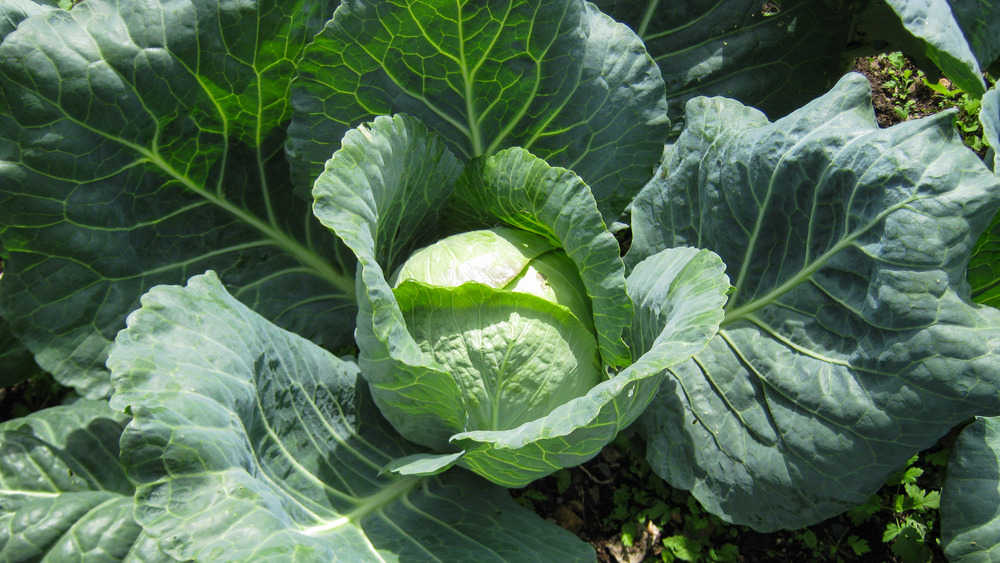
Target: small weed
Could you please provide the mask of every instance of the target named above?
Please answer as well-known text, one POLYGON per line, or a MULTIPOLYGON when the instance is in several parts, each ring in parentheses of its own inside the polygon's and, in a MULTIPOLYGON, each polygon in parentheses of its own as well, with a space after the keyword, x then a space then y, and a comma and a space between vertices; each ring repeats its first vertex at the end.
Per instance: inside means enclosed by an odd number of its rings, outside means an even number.
POLYGON ((923 72, 909 68, 909 63, 902 53, 896 52, 875 57, 886 71, 887 79, 881 84, 894 104, 893 108, 897 116, 901 121, 909 118, 916 105, 916 101, 912 95, 918 80, 927 80, 923 72))
MULTIPOLYGON (((727 524, 717 517, 707 512, 689 492, 673 489, 652 472, 648 464, 640 455, 629 455, 629 470, 638 478, 636 482, 623 484, 613 494, 614 508, 608 520, 609 524, 620 530, 621 544, 627 548, 633 548, 642 542, 658 544, 651 549, 651 555, 666 563, 681 561, 696 563, 731 563, 739 560, 739 550, 733 541, 749 529, 727 524)), ((615 443, 625 451, 629 450, 627 442, 621 439, 615 443)))
MULTIPOLYGON (((874 495, 863 505, 849 511, 848 515, 853 525, 858 526, 877 519, 879 515, 886 516, 882 539, 883 543, 891 544, 892 553, 903 563, 925 563, 932 560, 933 552, 928 543, 938 541, 932 538, 930 533, 937 521, 937 512, 940 502, 940 490, 926 490, 920 482, 925 473, 925 468, 918 464, 919 456, 913 456, 904 468, 888 477, 881 495, 874 495)), ((943 467, 947 457, 947 450, 924 456, 923 465, 934 465, 943 467)), ((939 489, 940 485, 935 482, 934 486, 939 489)))
POLYGON ((857 560, 859 557, 872 551, 867 540, 855 534, 842 534, 836 537, 823 530, 822 540, 812 528, 805 528, 794 532, 793 538, 800 543, 803 550, 810 553, 813 560, 818 561, 827 561, 841 563, 857 560))
MULTIPOLYGON (((983 129, 979 119, 980 101, 943 77, 938 83, 931 83, 924 79, 925 84, 933 91, 939 108, 943 109, 956 108, 960 111, 953 117, 953 123, 959 131, 966 145, 979 154, 985 154, 988 144, 985 138, 983 129)), ((988 75, 983 75, 989 85, 996 81, 988 75)))
POLYGON ((921 453, 888 478, 885 485, 864 504, 838 516, 806 528, 761 534, 745 526, 730 524, 707 512, 689 492, 673 488, 652 472, 644 456, 643 444, 636 438, 620 436, 595 459, 579 467, 561 470, 529 487, 512 492, 515 500, 595 545, 600 563, 651 562, 731 563, 749 561, 811 561, 826 563, 858 563, 872 561, 891 563, 924 563, 942 560, 937 521, 940 487, 949 447, 957 431, 930 451, 921 453))

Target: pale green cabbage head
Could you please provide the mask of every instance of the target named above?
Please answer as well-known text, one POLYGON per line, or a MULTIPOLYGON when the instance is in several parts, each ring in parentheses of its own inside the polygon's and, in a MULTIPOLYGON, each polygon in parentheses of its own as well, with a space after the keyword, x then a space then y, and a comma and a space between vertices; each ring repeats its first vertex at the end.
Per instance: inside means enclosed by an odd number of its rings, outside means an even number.
POLYGON ((589 298, 575 264, 564 251, 542 236, 508 227, 454 234, 414 253, 391 278, 410 332, 421 348, 452 375, 461 391, 468 415, 468 430, 505 430, 538 418, 571 399, 584 395, 603 378, 589 298))

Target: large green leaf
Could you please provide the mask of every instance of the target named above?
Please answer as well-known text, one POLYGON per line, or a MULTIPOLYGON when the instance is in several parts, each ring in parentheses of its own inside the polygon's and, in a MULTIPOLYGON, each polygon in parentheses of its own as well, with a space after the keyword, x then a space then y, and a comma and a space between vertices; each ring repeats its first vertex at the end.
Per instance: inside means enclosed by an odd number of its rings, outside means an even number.
POLYGON ((974 301, 1000 309, 1000 212, 994 218, 989 228, 978 240, 969 264, 968 276, 972 289, 972 297, 974 301))
POLYGON ((850 74, 828 94, 773 124, 760 112, 724 98, 696 98, 687 105, 687 128, 666 157, 662 174, 645 188, 633 206, 634 236, 628 264, 662 248, 695 244, 720 254, 735 284, 720 333, 701 354, 673 371, 643 419, 651 463, 671 484, 691 490, 711 511, 762 530, 801 526, 821 520, 862 502, 885 481, 886 475, 970 415, 1000 413, 1000 310, 970 304, 966 268, 973 245, 1000 205, 1000 182, 958 138, 948 113, 879 130, 875 123, 868 84, 862 75, 850 74))
MULTIPOLYGON (((30 352, 11 331, 6 321, 0 316, 0 387, 6 387, 27 379, 32 375, 39 373, 39 369, 30 352)), ((2 283, 3 275, 3 250, 2 243, 0 243, 0 283, 2 283)))
POLYGON ((0 43, 11 32, 16 29, 19 23, 31 15, 39 14, 57 7, 51 0, 6 0, 0 3, 0 43))
POLYGON ((460 393, 450 374, 426 358, 406 329, 405 321, 386 278, 416 249, 411 244, 423 237, 428 244, 440 235, 440 214, 461 172, 461 165, 436 135, 416 120, 407 116, 377 117, 370 127, 362 126, 345 134, 342 147, 330 160, 314 186, 314 214, 356 253, 358 261, 358 327, 355 337, 361 351, 359 361, 375 399, 395 428, 409 440, 439 449, 448 448, 448 438, 463 428, 465 417, 460 393), (396 369, 404 369, 418 384, 398 388, 396 369), (418 413, 407 405, 421 405, 423 412, 418 413))
POLYGON ((904 27, 923 44, 925 56, 935 63, 941 71, 960 87, 976 97, 982 96, 987 89, 980 72, 1000 55, 1000 5, 984 0, 885 0, 901 19, 904 27))
POLYGON ((949 3, 956 20, 960 24, 963 33, 980 67, 984 70, 1000 58, 1000 13, 1000 9, 991 0, 950 0, 949 3))
POLYGON ((70 405, 51 408, 0 424, 0 560, 11 562, 46 561, 129 562, 174 560, 162 553, 132 517, 134 489, 119 464, 119 438, 129 418, 110 409, 106 401, 80 400, 70 405))
POLYGON ((452 472, 442 478, 394 477, 379 472, 393 458, 415 451, 379 417, 353 362, 337 358, 308 341, 271 324, 228 294, 213 273, 192 278, 186 287, 162 286, 150 290, 118 339, 109 359, 116 391, 111 404, 130 410, 134 418, 121 437, 122 463, 137 488, 135 516, 147 532, 159 540, 163 550, 180 559, 243 561, 593 561, 594 553, 587 544, 514 503, 507 492, 465 472, 452 472))
MULTIPOLYGON (((0 315, 0 387, 5 387, 26 379, 39 371, 31 353, 12 332, 7 322, 0 315)), ((31 15, 42 13, 56 7, 44 1, 22 0, 10 0, 0 3, 0 43, 10 33, 16 29, 19 23, 31 15)), ((0 166, 11 159, 13 153, 10 148, 0 146, 0 166)), ((0 240, 0 281, 3 274, 3 262, 7 259, 0 240)), ((0 121, 10 120, 5 112, 0 111, 0 121)))
POLYGON ((944 552, 951 563, 991 563, 1000 560, 1000 427, 996 418, 982 418, 964 429, 953 447, 948 463, 948 470, 941 496, 941 538, 944 552))
POLYGON ((341 270, 331 237, 313 221, 307 203, 294 196, 282 150, 283 124, 289 118, 288 88, 302 46, 330 15, 329 2, 315 0, 281 1, 198 0, 180 4, 147 0, 122 4, 106 0, 88 0, 70 11, 54 10, 26 19, 0 44, 0 237, 9 254, 0 295, 3 316, 43 367, 90 397, 105 395, 110 389, 104 364, 107 348, 142 293, 155 284, 181 281, 211 266, 239 298, 278 323, 332 347, 349 343, 354 312, 350 261, 341 270))
POLYGON ((27 350, 13 334, 5 321, 0 317, 0 388, 9 386, 24 380, 35 374, 39 373, 39 369, 34 361, 33 355, 27 350))
MULTIPOLYGON (((998 213, 990 226, 978 241, 969 264, 969 281, 972 287, 972 297, 977 302, 1000 308, 1000 213, 998 213)), ((1000 149, 1000 91, 994 88, 983 97, 980 114, 980 118, 984 131, 984 136, 991 147, 994 172, 1000 174, 1000 170, 997 166, 997 149, 1000 149)))
POLYGON ((777 117, 788 113, 827 90, 843 72, 845 42, 854 19, 866 1, 845 1, 787 0, 765 13, 763 0, 723 0, 708 2, 701 0, 597 0, 596 4, 614 18, 627 24, 641 37, 650 53, 659 66, 666 84, 672 120, 682 119, 684 102, 699 95, 732 97, 777 117))
POLYGON ((296 83, 289 149, 301 185, 311 185, 347 129, 378 115, 406 113, 417 117, 445 139, 450 149, 465 159, 492 154, 511 146, 521 146, 554 164, 575 170, 592 188, 606 218, 614 220, 652 172, 660 157, 668 125, 661 76, 638 37, 582 0, 492 0, 488 2, 429 0, 356 1, 343 3, 332 20, 306 50, 296 83))

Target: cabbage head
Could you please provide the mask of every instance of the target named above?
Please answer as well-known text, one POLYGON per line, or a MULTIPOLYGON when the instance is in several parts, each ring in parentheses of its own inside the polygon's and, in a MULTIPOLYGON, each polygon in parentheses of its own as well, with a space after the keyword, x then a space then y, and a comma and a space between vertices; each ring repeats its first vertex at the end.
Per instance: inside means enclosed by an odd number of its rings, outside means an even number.
POLYGON ((430 451, 393 460, 384 469, 404 474, 433 474, 458 464, 506 487, 521 486, 561 468, 576 465, 593 457, 646 408, 669 368, 700 352, 717 332, 729 284, 720 259, 709 251, 692 248, 667 249, 638 264, 626 278, 619 243, 607 228, 591 189, 572 171, 552 166, 521 147, 460 163, 439 137, 414 119, 399 115, 379 118, 348 132, 314 185, 314 214, 355 253, 359 266, 356 273, 358 365, 380 411, 400 434, 430 451))
POLYGON ((396 296, 410 332, 425 353, 449 370, 459 387, 469 418, 466 428, 478 430, 507 430, 548 414, 558 405, 585 394, 603 379, 589 299, 575 265, 566 253, 539 235, 506 227, 455 234, 414 253, 393 276, 396 296))

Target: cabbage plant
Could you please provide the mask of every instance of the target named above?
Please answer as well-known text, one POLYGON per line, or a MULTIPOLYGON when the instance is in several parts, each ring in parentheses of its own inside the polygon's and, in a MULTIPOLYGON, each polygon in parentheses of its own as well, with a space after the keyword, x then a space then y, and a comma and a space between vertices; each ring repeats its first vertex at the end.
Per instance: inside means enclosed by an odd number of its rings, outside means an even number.
MULTIPOLYGON (((991 417, 1000 415, 1000 315, 995 308, 1000 181, 960 143, 947 114, 878 129, 865 80, 842 72, 842 58, 861 38, 906 48, 977 97, 980 72, 1000 56, 997 10, 982 3, 785 0, 777 11, 758 0, 587 3, 582 0, 439 1, 87 0, 67 10, 46 0, 0 0, 0 383, 12 384, 43 370, 76 391, 65 404, 0 424, 0 560, 593 561, 592 548, 513 502, 506 490, 591 458, 626 427, 644 437, 653 470, 727 520, 769 530, 813 524, 861 502, 907 459, 965 419, 983 417, 957 445, 954 479, 941 502, 948 554, 970 560, 1000 543, 987 504, 999 480, 978 464, 996 447, 991 417)), ((983 95, 984 125, 998 145, 996 90, 983 95)))
POLYGON ((461 169, 442 141, 412 118, 381 118, 348 134, 316 182, 314 213, 358 255, 358 362, 379 409, 402 435, 437 452, 399 459, 389 466, 402 474, 436 472, 456 463, 504 486, 521 486, 556 470, 589 460, 642 412, 668 368, 702 349, 717 329, 728 284, 721 262, 711 252, 692 248, 670 249, 654 255, 626 279, 617 241, 607 229, 589 188, 578 176, 517 148, 474 160, 461 169), (479 405, 494 398, 485 388, 508 384, 525 388, 517 394, 544 391, 549 377, 559 382, 550 399, 499 425, 479 405), (550 253, 564 279, 553 285, 568 287, 571 294, 554 308, 552 299, 536 299, 518 288, 523 270, 550 253), (477 251, 475 257, 449 249, 455 244, 475 249, 485 227, 500 223, 509 226, 502 251, 493 236, 487 252, 477 251), (412 242, 404 233, 447 233, 460 232, 410 256, 392 249, 412 242), (520 254, 516 267, 492 253, 520 254), (485 274, 474 273, 481 258, 491 263, 485 274), (535 330, 560 332, 540 340, 532 335, 535 330), (405 163, 423 161, 423 167, 412 171, 405 163), (533 328, 518 325, 523 317, 530 317, 533 328))

